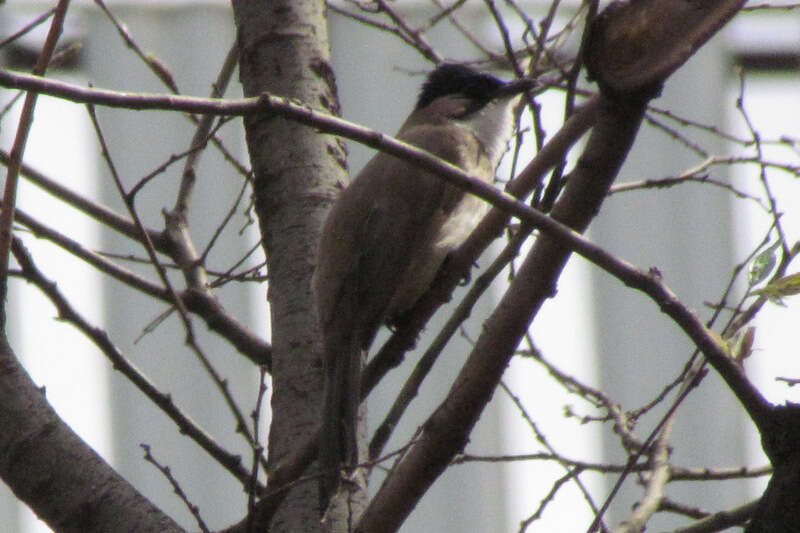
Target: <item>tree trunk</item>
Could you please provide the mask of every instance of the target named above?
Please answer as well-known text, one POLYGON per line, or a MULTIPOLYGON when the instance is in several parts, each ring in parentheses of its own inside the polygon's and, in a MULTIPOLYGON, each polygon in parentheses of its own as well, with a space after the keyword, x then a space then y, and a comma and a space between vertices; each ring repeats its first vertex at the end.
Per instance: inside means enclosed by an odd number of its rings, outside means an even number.
MULTIPOLYGON (((335 137, 319 134, 308 127, 266 114, 248 116, 245 122, 248 146, 255 175, 254 198, 267 260, 273 353, 272 365, 272 418, 269 440, 269 463, 273 465, 312 435, 319 422, 322 393, 322 361, 312 303, 310 284, 322 222, 336 195, 337 186, 347 181, 345 146, 335 137)), ((265 92, 294 98, 333 114, 339 114, 338 99, 330 58, 325 2, 320 0, 281 0, 275 1, 233 0, 240 50, 240 76, 246 96, 253 96, 265 92)), ((273 519, 270 532, 292 532, 319 531, 320 510, 317 479, 297 484, 273 519)), ((339 524, 333 531, 347 530, 339 524)))

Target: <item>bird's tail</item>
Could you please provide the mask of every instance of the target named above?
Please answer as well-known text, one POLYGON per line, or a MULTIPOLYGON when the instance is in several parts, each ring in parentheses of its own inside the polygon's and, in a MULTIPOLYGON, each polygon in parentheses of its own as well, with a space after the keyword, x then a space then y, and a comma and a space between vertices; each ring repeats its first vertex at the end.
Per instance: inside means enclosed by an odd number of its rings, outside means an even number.
POLYGON ((359 422, 359 415, 361 376, 364 352, 353 332, 349 332, 338 342, 328 342, 325 351, 325 380, 322 428, 319 445, 319 461, 321 473, 320 493, 323 512, 341 484, 342 475, 351 472, 359 462, 357 430, 359 422))

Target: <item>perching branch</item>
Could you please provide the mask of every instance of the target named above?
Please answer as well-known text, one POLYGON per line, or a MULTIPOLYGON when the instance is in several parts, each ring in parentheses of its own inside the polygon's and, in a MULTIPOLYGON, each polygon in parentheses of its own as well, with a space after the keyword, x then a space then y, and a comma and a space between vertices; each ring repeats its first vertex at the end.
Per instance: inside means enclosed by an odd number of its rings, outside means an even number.
MULTIPOLYGON (((540 306, 553 293, 553 283, 560 273, 570 253, 568 245, 587 243, 571 229, 526 206, 527 213, 523 220, 540 228, 545 234, 537 240, 515 279, 492 315, 486 322, 473 350, 448 394, 446 399, 424 424, 422 432, 400 462, 391 472, 366 510, 357 527, 357 532, 396 531, 418 500, 466 443, 469 434, 490 397, 517 345, 540 306)), ((582 231, 597 210, 627 153, 638 129, 644 108, 625 108, 611 102, 604 102, 603 109, 580 162, 571 175, 564 193, 553 211, 553 217, 582 231)), ((523 206, 520 202, 509 200, 498 207, 512 209, 515 216, 522 215, 523 206)))

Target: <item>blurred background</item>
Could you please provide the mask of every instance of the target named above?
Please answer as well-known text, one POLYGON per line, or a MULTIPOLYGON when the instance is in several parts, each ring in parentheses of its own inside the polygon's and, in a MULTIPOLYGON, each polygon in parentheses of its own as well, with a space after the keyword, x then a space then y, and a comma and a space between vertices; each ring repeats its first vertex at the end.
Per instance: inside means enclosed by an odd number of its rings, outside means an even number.
MULTIPOLYGON (((142 459, 142 442, 171 470, 212 529, 231 525, 244 515, 247 499, 240 486, 119 375, 85 338, 56 319, 53 307, 35 288, 16 281, 9 296, 9 319, 15 350, 61 416, 129 481, 186 528, 197 527, 160 473, 142 459)), ((565 373, 604 391, 626 410, 643 406, 679 374, 692 352, 688 339, 649 300, 574 257, 558 285, 558 292, 531 326, 532 337, 544 357, 565 373)), ((676 294, 705 319, 729 282, 731 271, 767 236, 771 221, 755 203, 709 184, 687 183, 672 188, 627 190, 610 196, 588 236, 639 268, 657 267, 676 294)), ((751 134, 735 104, 742 93, 740 73, 745 73, 744 108, 763 139, 800 138, 800 12, 772 10, 741 14, 670 79, 655 106, 746 140, 751 134)), ((119 285, 50 244, 20 232, 41 268, 94 324, 102 325, 123 352, 226 448, 250 456, 214 388, 182 343, 183 331, 176 317, 158 318, 168 308, 119 285)), ((608 424, 581 424, 579 416, 592 414, 581 400, 569 394, 534 360, 516 357, 504 380, 511 394, 499 390, 465 451, 473 455, 528 454, 547 450, 530 425, 521 419, 515 398, 561 456, 589 462, 621 463, 626 458, 608 424)), ((521 460, 503 464, 472 462, 450 468, 412 514, 402 531, 518 531, 566 470, 554 460, 521 460)), ((399 39, 334 12, 330 22, 333 59, 344 118, 392 134, 413 106, 427 63, 399 39)), ((227 1, 110 1, 106 3, 142 48, 168 66, 183 94, 207 96, 235 36, 229 3, 227 1)), ((121 212, 122 207, 83 106, 41 96, 24 160, 31 167, 121 212)), ((756 434, 736 401, 712 372, 682 407, 673 438, 673 460, 681 466, 717 468, 766 465, 756 434)), ((81 45, 79 54, 49 74, 75 84, 130 91, 167 92, 118 36, 115 28, 93 3, 76 1, 71 6, 63 39, 81 45)), ((179 114, 97 109, 117 169, 129 185, 189 146, 194 127, 179 114)), ((747 372, 772 402, 800 401, 800 393, 775 380, 775 376, 800 377, 800 355, 790 336, 800 317, 800 305, 788 298, 786 307, 771 305, 758 316, 754 356, 747 361, 747 372)), ((201 162, 191 230, 196 242, 206 243, 241 190, 242 180, 218 152, 208 149, 201 162)), ((481 320, 506 285, 500 281, 450 346, 386 451, 399 447, 441 399, 479 332, 481 320)), ((142 253, 23 179, 19 207, 92 249, 117 254, 142 253)), ((673 177, 708 161, 659 129, 643 127, 618 183, 673 177)), ((758 497, 767 480, 721 482, 717 485, 673 482, 668 488, 670 498, 708 510, 729 509, 758 497)), ((246 410, 255 405, 259 374, 227 344, 199 327, 202 343, 246 410)), ((593 516, 578 488, 568 483, 529 529, 533 531, 585 531, 593 516)), ((218 294, 228 310, 268 340, 266 284, 227 284, 218 294)), ((800 182, 775 166, 765 169, 790 243, 800 239, 800 182)), ((258 242, 257 227, 244 223, 245 210, 212 251, 211 262, 226 269, 258 242)), ((164 200, 172 197, 181 172, 173 166, 151 184, 136 201, 148 224, 159 227, 164 200)), ((0 530, 12 533, 49 531, 0 484, 0 530)), ((11 34, 51 6, 52 2, 8 0, 0 9, 0 40, 11 34)), ((708 165, 709 177, 763 197, 756 164, 708 165)), ((483 2, 469 2, 458 10, 460 22, 499 51, 503 44, 483 2)), ((43 41, 47 25, 0 50, 5 68, 28 70, 43 41)), ((450 59, 467 60, 474 52, 451 24, 440 24, 425 35, 431 44, 450 59)), ((413 355, 370 396, 370 418, 377 425, 417 358, 413 355)), ((738 144, 698 127, 684 133, 716 158, 752 156, 738 144)), ((540 97, 543 130, 555 134, 563 118, 564 94, 551 90, 540 97)), ((764 144, 764 161, 800 166, 797 143, 764 144)), ((622 520, 641 491, 629 480, 606 519, 610 525, 622 520)), ((234 155, 247 165, 241 122, 235 120, 218 132, 234 155)), ((423 21, 437 11, 436 2, 397 2, 408 21, 423 21)), ((587 473, 580 477, 600 505, 616 477, 587 473)), ((20 105, 15 105, 0 122, 0 149, 9 150, 20 105)), ((350 171, 355 174, 373 152, 350 142, 350 171)), ((652 528, 674 528, 688 521, 662 514, 652 522, 652 528)), ((544 16, 548 3, 518 2, 534 20, 544 16)), ((636 432, 644 438, 664 408, 641 420, 636 432)), ((536 151, 530 142, 522 148, 521 161, 527 161, 536 151)), ((17 93, 3 89, 0 104, 5 107, 17 93)), ((225 96, 242 96, 237 81, 225 96)), ((747 288, 737 282, 732 302, 747 288)), ((508 177, 510 163, 505 161, 498 175, 508 177)), ((247 264, 257 265, 263 255, 260 250, 247 264)), ((150 274, 147 268, 125 263, 130 269, 150 274)), ((511 36, 520 34, 508 18, 511 36)), ((565 46, 574 54, 577 42, 565 46)))

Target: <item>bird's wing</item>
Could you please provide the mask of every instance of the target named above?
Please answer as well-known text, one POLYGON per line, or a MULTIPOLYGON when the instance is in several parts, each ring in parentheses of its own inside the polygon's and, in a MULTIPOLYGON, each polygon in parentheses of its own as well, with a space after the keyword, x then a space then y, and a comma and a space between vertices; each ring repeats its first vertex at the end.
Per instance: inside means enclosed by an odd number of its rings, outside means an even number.
POLYGON ((361 333, 364 346, 369 345, 381 323, 387 319, 388 308, 395 294, 399 290, 410 264, 423 250, 445 190, 444 183, 410 163, 385 154, 378 154, 370 163, 370 176, 378 182, 367 189, 362 202, 365 210, 357 240, 359 248, 357 269, 359 314, 364 328, 361 333))

